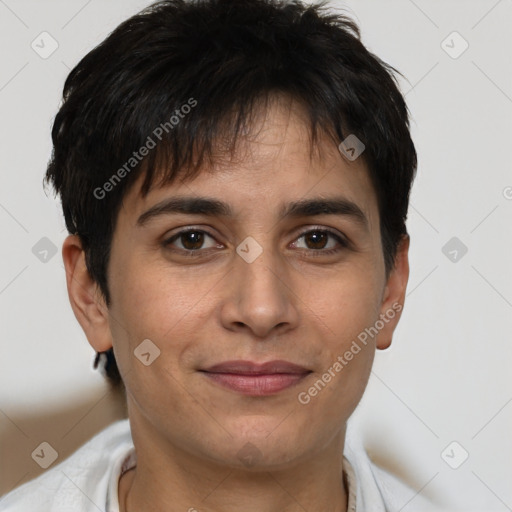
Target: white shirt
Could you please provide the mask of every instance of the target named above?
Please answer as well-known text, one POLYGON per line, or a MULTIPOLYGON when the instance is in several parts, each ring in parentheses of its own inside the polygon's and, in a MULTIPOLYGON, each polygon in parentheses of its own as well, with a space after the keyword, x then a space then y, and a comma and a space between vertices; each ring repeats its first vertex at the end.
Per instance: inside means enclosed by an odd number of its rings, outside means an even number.
MULTIPOLYGON (((82 446, 66 459, 36 478, 22 485, 0 498, 0 512, 119 512, 118 489, 119 478, 123 473, 136 465, 136 454, 131 435, 129 420, 125 418, 110 425, 82 446)), ((348 485, 349 496, 348 503, 348 512, 430 512, 434 510, 433 505, 394 477, 371 462, 360 442, 350 438, 348 428, 344 454, 344 477, 348 485)))

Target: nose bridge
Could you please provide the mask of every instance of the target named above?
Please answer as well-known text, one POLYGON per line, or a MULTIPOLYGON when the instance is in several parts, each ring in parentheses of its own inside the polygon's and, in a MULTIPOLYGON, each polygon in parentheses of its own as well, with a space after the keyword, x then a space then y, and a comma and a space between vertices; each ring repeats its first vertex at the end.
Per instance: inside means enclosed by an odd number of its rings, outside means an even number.
POLYGON ((236 264, 236 271, 240 278, 239 281, 241 288, 245 290, 245 295, 252 296, 268 295, 269 300, 273 295, 275 301, 282 293, 282 285, 281 280, 284 273, 282 262, 274 248, 272 247, 270 237, 259 237, 260 243, 251 237, 247 237, 237 248, 238 260, 236 264))
POLYGON ((290 290, 291 286, 285 284, 288 277, 285 263, 274 248, 270 236, 261 236, 258 241, 254 238, 248 237, 238 246, 233 277, 235 282, 233 302, 236 306, 236 322, 246 324, 256 333, 263 336, 274 327, 283 323, 293 323, 295 319, 293 303, 290 290))
MULTIPOLYGON (((274 249, 267 243, 265 248, 262 247, 260 254, 256 256, 253 260, 244 259, 244 257, 239 255, 240 259, 237 263, 238 271, 244 276, 240 283, 245 285, 247 288, 251 288, 253 292, 276 292, 280 281, 278 277, 280 264, 279 260, 274 249)), ((256 249, 249 249, 248 255, 256 249)), ((281 275, 283 273, 281 268, 281 275)))

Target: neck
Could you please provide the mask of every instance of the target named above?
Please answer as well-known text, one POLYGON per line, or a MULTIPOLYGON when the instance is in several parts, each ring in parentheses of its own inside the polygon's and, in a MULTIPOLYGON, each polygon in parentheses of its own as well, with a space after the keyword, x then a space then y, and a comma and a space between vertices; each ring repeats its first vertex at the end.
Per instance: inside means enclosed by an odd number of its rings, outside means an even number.
POLYGON ((278 467, 266 465, 260 460, 258 465, 241 469, 230 463, 223 464, 203 456, 181 449, 179 443, 171 443, 140 417, 135 419, 130 415, 131 429, 137 455, 137 466, 123 475, 119 483, 119 496, 120 512, 143 512, 157 510, 200 512, 237 512, 242 509, 246 512, 305 512, 347 512, 348 492, 343 475, 343 453, 345 428, 341 429, 320 451, 308 456, 304 455, 278 467))
POLYGON ((251 474, 250 481, 235 477, 228 471, 218 477, 216 484, 202 487, 204 493, 196 493, 197 489, 186 489, 173 485, 168 485, 164 488, 160 485, 145 486, 147 479, 140 468, 134 468, 124 474, 119 483, 119 512, 144 512, 152 510, 185 510, 189 512, 234 512, 242 509, 248 512, 260 512, 264 510, 273 512, 347 512, 348 493, 342 477, 336 483, 335 488, 329 488, 314 479, 304 479, 291 483, 286 477, 275 472, 268 472, 257 477, 251 474), (297 483, 302 484, 302 490, 297 490, 297 483))

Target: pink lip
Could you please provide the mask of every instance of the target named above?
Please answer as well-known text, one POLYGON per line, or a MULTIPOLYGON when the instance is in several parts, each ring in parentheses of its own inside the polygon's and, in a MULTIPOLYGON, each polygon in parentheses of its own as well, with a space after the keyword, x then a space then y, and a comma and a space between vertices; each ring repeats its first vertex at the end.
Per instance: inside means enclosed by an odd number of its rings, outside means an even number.
POLYGON ((201 371, 208 377, 217 383, 225 387, 243 394, 255 396, 261 396, 276 393, 285 389, 297 383, 312 371, 305 368, 289 362, 281 360, 270 361, 262 364, 255 363, 250 361, 237 360, 224 362, 201 371))

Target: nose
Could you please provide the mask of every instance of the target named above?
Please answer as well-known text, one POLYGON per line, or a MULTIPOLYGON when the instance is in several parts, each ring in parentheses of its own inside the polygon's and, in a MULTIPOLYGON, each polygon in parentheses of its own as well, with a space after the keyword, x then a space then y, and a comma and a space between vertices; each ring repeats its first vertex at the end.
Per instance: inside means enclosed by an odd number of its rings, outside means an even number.
POLYGON ((297 326, 299 318, 298 307, 300 303, 296 288, 296 276, 277 253, 267 247, 262 252, 254 261, 250 262, 237 254, 234 258, 233 268, 228 277, 229 283, 225 289, 225 295, 221 311, 222 323, 228 330, 248 331, 255 337, 262 339, 267 339, 271 336, 282 333, 297 326))

